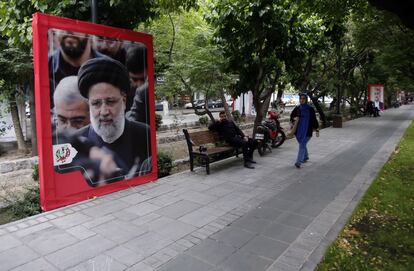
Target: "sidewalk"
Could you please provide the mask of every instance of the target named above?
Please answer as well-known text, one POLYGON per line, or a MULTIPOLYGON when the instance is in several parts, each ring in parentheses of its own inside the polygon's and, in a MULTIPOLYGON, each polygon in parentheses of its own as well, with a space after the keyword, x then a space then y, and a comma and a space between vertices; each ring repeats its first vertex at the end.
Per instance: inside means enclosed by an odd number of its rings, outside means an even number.
POLYGON ((0 226, 0 270, 163 270, 179 271, 228 270, 240 271, 247 270, 313 270, 329 244, 336 236, 362 195, 394 149, 406 128, 414 117, 414 105, 410 105, 385 111, 380 118, 363 118, 344 123, 344 129, 329 128, 322 131, 320 138, 313 138, 310 143, 310 160, 300 171, 293 166, 298 146, 294 140, 287 141, 282 147, 263 157, 256 157, 258 164, 255 170, 244 169, 239 158, 231 158, 213 165, 209 176, 205 175, 204 169, 173 175, 153 183, 135 187, 93 200, 70 206, 5 225, 0 226))

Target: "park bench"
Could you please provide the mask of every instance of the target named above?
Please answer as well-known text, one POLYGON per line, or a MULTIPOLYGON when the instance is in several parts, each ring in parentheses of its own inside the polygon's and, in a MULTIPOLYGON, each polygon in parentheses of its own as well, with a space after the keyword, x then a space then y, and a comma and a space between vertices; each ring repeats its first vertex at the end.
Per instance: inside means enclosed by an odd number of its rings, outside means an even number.
MULTIPOLYGON (((207 175, 210 174, 210 162, 214 161, 218 161, 221 155, 227 153, 231 155, 235 154, 237 158, 239 153, 239 148, 236 148, 224 143, 224 141, 217 132, 207 130, 205 131, 198 131, 190 133, 187 129, 183 129, 186 141, 188 147, 190 163, 190 170, 193 171, 194 167, 194 160, 198 157, 201 161, 203 166, 205 166, 207 175)), ((227 158, 228 156, 224 157, 227 158)))

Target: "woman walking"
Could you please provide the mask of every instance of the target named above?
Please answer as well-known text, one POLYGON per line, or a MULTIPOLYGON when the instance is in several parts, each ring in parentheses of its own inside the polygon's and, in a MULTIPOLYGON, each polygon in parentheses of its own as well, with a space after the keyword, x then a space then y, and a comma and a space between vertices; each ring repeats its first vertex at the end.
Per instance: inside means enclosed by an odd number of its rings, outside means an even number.
POLYGON ((309 160, 309 156, 307 148, 307 144, 312 136, 314 129, 316 132, 316 136, 319 137, 319 124, 316 118, 315 110, 310 106, 308 104, 308 98, 306 94, 299 94, 300 105, 296 106, 292 112, 290 118, 291 121, 294 125, 293 131, 297 140, 299 144, 299 149, 297 159, 295 165, 297 168, 301 168, 301 164, 306 162, 309 160))

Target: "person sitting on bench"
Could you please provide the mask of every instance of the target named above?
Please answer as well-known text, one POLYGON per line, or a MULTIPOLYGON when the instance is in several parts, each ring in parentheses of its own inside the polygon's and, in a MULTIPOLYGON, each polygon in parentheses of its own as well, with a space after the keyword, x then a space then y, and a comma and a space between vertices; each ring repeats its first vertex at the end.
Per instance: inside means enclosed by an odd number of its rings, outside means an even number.
POLYGON ((232 121, 228 120, 224 111, 221 111, 219 115, 220 120, 213 123, 209 126, 209 130, 218 132, 221 137, 230 145, 234 147, 242 148, 243 151, 244 165, 246 168, 255 169, 250 163, 257 163, 253 159, 253 153, 257 145, 256 141, 244 135, 244 134, 236 124, 232 121))

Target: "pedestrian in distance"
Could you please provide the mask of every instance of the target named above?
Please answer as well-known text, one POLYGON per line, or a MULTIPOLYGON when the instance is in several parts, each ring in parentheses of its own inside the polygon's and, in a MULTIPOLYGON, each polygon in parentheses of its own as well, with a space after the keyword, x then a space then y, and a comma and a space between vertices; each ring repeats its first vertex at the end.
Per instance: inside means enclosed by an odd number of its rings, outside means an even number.
POLYGON ((319 124, 317 120, 315 110, 308 103, 308 98, 306 94, 300 94, 299 97, 300 104, 294 108, 290 116, 290 120, 293 125, 293 132, 299 144, 299 149, 297 159, 295 163, 296 168, 300 168, 302 164, 309 160, 309 156, 307 148, 307 144, 312 136, 314 130, 316 132, 316 136, 319 137, 319 124))

